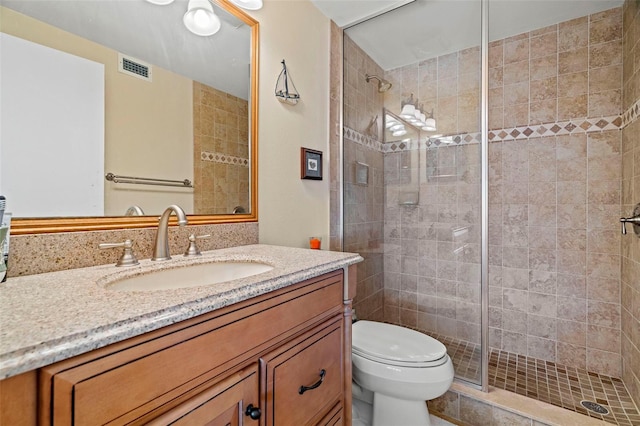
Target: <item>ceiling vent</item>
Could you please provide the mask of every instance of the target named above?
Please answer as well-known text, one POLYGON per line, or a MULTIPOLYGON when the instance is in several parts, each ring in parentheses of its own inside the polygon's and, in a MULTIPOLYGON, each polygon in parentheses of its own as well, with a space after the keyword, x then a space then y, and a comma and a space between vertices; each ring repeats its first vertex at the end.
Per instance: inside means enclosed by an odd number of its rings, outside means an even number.
POLYGON ((118 53, 118 71, 122 73, 142 79, 151 82, 152 80, 152 70, 151 65, 137 59, 118 53))

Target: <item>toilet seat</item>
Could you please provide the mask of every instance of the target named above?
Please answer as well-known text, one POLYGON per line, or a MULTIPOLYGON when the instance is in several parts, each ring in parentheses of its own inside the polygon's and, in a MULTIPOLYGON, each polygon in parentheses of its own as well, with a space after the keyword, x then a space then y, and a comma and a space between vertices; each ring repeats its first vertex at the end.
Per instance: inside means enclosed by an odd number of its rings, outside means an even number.
POLYGON ((427 335, 407 328, 384 323, 361 320, 353 324, 352 352, 366 359, 388 365, 404 367, 425 368, 438 366, 443 364, 447 361, 446 348, 441 342, 427 335))

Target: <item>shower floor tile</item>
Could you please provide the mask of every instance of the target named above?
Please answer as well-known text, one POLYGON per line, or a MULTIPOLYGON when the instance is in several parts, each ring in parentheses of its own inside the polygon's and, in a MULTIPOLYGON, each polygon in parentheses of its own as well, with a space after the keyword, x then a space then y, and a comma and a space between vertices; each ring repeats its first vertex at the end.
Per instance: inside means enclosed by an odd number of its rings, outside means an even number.
MULTIPOLYGON (((640 412, 631 398, 621 379, 591 372, 581 369, 495 349, 491 349, 489 356, 489 385, 498 388, 506 390, 618 425, 640 425, 640 412), (580 404, 583 400, 596 402, 608 410, 609 414, 598 414, 585 408, 580 404)), ((480 349, 479 345, 461 341, 445 336, 428 333, 445 345, 454 365, 457 377, 476 382, 480 381, 480 349)))

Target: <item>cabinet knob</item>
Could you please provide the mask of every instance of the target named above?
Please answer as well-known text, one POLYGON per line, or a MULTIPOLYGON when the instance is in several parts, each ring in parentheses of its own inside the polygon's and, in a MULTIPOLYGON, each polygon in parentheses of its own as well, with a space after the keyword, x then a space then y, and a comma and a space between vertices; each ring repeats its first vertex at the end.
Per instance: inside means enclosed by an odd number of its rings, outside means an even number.
POLYGON ((245 414, 247 416, 254 420, 258 420, 259 419, 261 415, 261 411, 259 407, 256 407, 251 404, 249 404, 246 409, 245 414))
POLYGON ((320 380, 312 385, 310 386, 301 386, 299 390, 299 394, 301 395, 305 393, 306 391, 315 389, 319 387, 323 382, 326 374, 326 370, 322 369, 320 372, 320 380))

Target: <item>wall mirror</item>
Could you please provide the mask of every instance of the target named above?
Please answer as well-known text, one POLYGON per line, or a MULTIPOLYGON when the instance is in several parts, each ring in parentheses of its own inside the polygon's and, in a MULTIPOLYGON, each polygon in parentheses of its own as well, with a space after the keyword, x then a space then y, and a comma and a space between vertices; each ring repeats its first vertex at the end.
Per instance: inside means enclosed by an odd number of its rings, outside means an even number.
POLYGON ((187 0, 162 1, 140 0, 0 0, 1 89, 0 100, 0 193, 7 197, 7 210, 13 213, 12 234, 129 228, 155 226, 159 214, 170 204, 179 204, 189 215, 189 224, 257 221, 257 140, 258 22, 225 0, 206 0, 219 20, 219 30, 209 37, 192 33, 182 19, 192 3, 187 0))

